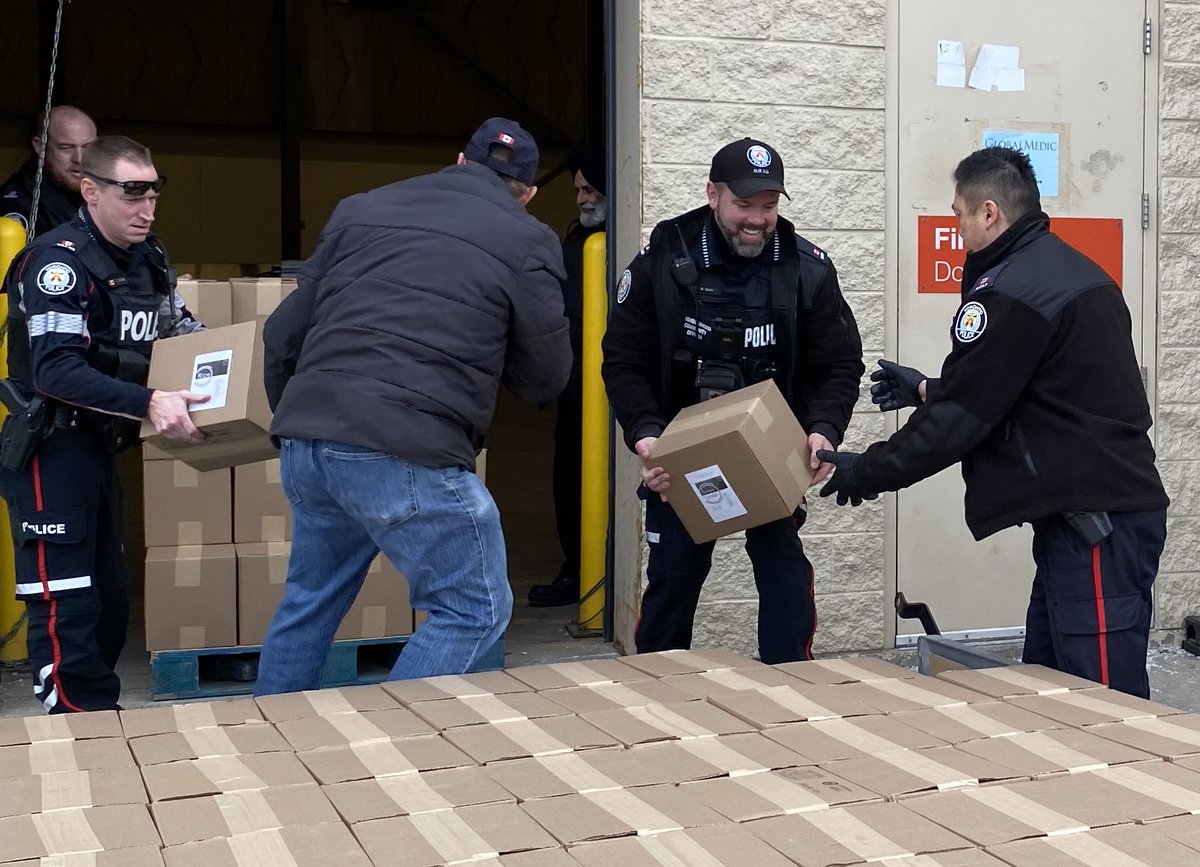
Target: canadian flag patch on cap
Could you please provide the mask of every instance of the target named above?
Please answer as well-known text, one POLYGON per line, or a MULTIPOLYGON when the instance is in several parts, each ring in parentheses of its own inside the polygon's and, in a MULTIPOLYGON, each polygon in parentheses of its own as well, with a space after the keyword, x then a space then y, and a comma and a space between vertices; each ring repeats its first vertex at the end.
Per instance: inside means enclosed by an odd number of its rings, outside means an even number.
POLYGON ((499 141, 506 145, 512 146, 515 141, 514 137, 505 133, 500 133, 497 137, 499 141))

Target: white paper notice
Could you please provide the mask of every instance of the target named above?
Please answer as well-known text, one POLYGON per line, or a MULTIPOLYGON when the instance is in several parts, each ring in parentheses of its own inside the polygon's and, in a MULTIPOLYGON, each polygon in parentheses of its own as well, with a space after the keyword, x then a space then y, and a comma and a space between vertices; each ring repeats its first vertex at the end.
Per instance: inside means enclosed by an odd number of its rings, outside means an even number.
POLYGON ((938 86, 963 88, 966 82, 965 55, 962 42, 950 40, 939 40, 937 49, 936 68, 936 82, 938 86))
POLYGON ((1017 91, 1024 91, 1024 70, 1019 67, 1019 46, 985 44, 981 46, 968 82, 972 88, 983 90, 991 90, 993 86, 998 86, 1000 90, 1017 91))
POLYGON ((194 361, 192 382, 190 390, 196 393, 210 395, 209 401, 201 404, 191 404, 188 409, 192 412, 220 408, 226 406, 231 362, 233 349, 215 351, 195 356, 194 361))
POLYGON ((712 520, 717 523, 746 515, 747 511, 718 465, 713 465, 708 467, 685 474, 685 478, 691 486, 712 520))

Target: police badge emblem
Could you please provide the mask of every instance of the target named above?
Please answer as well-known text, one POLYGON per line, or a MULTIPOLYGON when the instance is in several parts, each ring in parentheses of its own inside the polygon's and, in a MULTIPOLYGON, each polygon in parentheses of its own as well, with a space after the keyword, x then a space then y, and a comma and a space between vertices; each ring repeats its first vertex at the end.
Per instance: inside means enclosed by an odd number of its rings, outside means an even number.
POLYGON ((631 271, 626 269, 618 282, 616 298, 618 304, 623 303, 629 294, 632 276, 631 271))
POLYGON ((39 271, 36 281, 41 291, 48 295, 57 296, 69 293, 76 283, 76 275, 72 268, 63 262, 54 262, 45 266, 39 271))
POLYGON ((955 335, 959 341, 966 343, 972 342, 982 335, 986 327, 987 321, 986 311, 982 304, 975 302, 968 302, 960 311, 955 324, 955 335))

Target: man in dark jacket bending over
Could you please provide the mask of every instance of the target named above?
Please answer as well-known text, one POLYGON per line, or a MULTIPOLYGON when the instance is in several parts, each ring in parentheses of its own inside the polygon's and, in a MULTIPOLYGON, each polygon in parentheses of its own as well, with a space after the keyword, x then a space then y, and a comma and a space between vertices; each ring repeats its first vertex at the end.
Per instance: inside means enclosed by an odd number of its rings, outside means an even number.
POLYGON ((280 438, 282 485, 292 505, 294 533, 285 594, 265 639, 256 689, 258 695, 317 688, 334 633, 356 596, 372 559, 380 549, 409 579, 413 609, 429 612, 389 675, 396 679, 470 672, 503 632, 512 614, 505 548, 497 506, 473 470, 503 382, 522 399, 545 403, 561 393, 570 373, 571 353, 561 291, 564 265, 556 235, 524 210, 536 192, 537 146, 530 134, 510 119, 491 118, 475 132, 455 166, 347 198, 338 205, 300 277, 300 286, 265 323, 266 387, 275 412, 272 434, 280 438))

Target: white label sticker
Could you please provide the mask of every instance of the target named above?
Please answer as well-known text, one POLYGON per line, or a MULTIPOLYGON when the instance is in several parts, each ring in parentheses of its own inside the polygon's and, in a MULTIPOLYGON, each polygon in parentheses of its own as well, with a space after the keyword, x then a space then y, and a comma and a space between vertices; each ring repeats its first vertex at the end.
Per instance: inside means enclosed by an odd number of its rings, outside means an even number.
POLYGON ((201 404, 193 404, 189 407, 192 412, 226 407, 230 368, 234 350, 228 349, 202 354, 195 356, 191 388, 192 392, 209 395, 209 401, 201 404))
POLYGON ((712 520, 718 523, 748 514, 745 508, 718 465, 713 465, 708 467, 685 474, 686 479, 693 489, 712 520))

